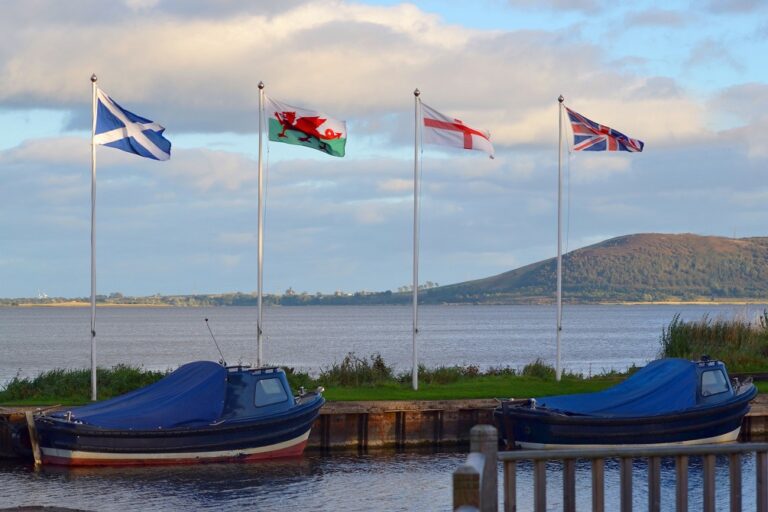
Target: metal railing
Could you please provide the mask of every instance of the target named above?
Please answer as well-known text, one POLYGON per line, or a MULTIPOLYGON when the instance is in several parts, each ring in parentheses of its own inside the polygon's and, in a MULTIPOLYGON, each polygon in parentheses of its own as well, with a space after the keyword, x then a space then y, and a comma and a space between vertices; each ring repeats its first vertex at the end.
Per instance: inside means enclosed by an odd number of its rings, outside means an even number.
POLYGON ((576 461, 591 460, 592 511, 605 511, 605 482, 604 471, 606 459, 618 459, 620 471, 620 511, 631 511, 633 503, 633 460, 647 459, 648 497, 648 511, 661 511, 661 458, 672 458, 675 462, 676 479, 675 506, 678 511, 688 511, 688 457, 701 456, 703 461, 703 511, 715 512, 715 461, 717 456, 727 456, 729 460, 729 494, 731 511, 742 511, 742 482, 741 459, 744 454, 754 453, 756 478, 755 499, 757 512, 768 512, 768 443, 713 444, 689 446, 670 446, 646 448, 622 447, 599 449, 525 450, 498 452, 497 430, 489 425, 476 425, 471 432, 471 451, 466 461, 453 472, 453 509, 463 511, 497 512, 498 508, 497 467, 498 461, 504 462, 503 483, 504 511, 517 511, 517 462, 530 460, 533 464, 533 511, 543 511, 547 509, 546 465, 548 461, 561 461, 563 477, 563 511, 576 511, 576 461))

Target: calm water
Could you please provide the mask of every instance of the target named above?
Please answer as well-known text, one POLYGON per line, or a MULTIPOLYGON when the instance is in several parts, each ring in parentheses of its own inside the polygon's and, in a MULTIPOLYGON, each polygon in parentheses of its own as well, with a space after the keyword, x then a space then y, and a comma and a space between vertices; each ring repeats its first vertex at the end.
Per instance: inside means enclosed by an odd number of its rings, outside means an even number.
MULTIPOLYGON (((44 469, 35 473, 31 466, 0 462, 0 508, 27 505, 58 506, 98 511, 151 511, 232 510, 238 509, 271 510, 279 507, 294 511, 446 511, 451 509, 451 473, 467 456, 463 452, 429 452, 407 453, 381 452, 376 454, 340 454, 329 456, 308 453, 303 458, 253 464, 218 464, 165 468, 44 469)), ((518 510, 532 510, 532 466, 524 463, 518 466, 518 510)), ((577 466, 577 510, 591 510, 590 465, 581 461, 577 466)), ((755 508, 755 476, 754 459, 750 456, 743 460, 743 504, 745 511, 755 508)), ((606 510, 618 510, 619 469, 616 461, 606 461, 606 510)), ((561 473, 559 463, 548 465, 548 505, 550 510, 562 510, 561 473)), ((690 510, 701 510, 702 473, 700 460, 692 459, 689 472, 690 510)), ((662 510, 672 510, 674 501, 674 465, 666 459, 662 464, 662 510)), ((646 466, 637 462, 633 478, 635 508, 639 510, 647 509, 646 466)), ((728 510, 727 474, 727 459, 717 460, 717 510, 728 510)))
MULTIPOLYGON (((30 466, 0 461, 0 508, 24 505, 53 505, 94 510, 229 510, 245 506, 260 510, 286 505, 291 510, 389 511, 404 510, 449 510, 451 505, 450 474, 466 455, 462 452, 443 452, 347 454, 322 455, 309 452, 301 459, 246 465, 210 465, 191 467, 71 470, 50 468, 36 473, 30 466)), ((256 309, 250 308, 99 308, 97 321, 98 361, 103 367, 125 362, 153 369, 172 368, 192 359, 219 359, 204 323, 206 316, 229 363, 253 360, 256 309)), ((315 371, 343 358, 350 350, 364 356, 379 352, 400 370, 410 368, 410 309, 406 307, 301 307, 265 309, 266 357, 269 362, 315 371)), ((538 357, 554 361, 554 308, 545 306, 428 306, 421 309, 420 358, 428 366, 461 364, 520 367, 538 357)), ((753 319, 765 306, 571 306, 564 308, 563 367, 572 371, 595 373, 644 363, 657 355, 661 330, 677 312, 685 319, 738 316, 753 319)), ((89 309, 0 308, 0 384, 18 374, 30 377, 47 368, 87 368, 90 360, 89 309)), ((520 510, 531 509, 531 470, 524 465, 518 473, 520 510)), ((590 508, 589 465, 578 465, 579 510, 590 508)), ((748 457, 744 463, 744 508, 754 508, 754 462, 748 457)), ((618 501, 618 469, 609 464, 606 470, 606 498, 609 511, 618 501)), ((674 468, 665 464, 662 474, 664 503, 669 507, 674 498, 674 468)), ((547 500, 553 509, 560 509, 559 470, 554 464, 548 477, 552 489, 547 500)), ((719 509, 726 508, 727 461, 718 460, 719 509)), ((637 509, 646 507, 644 495, 645 469, 639 467, 635 480, 637 509)), ((691 489, 700 489, 700 467, 694 459, 690 479, 691 489)), ((691 510, 701 509, 699 491, 692 491, 691 510)))
MULTIPOLYGON (((256 308, 234 307, 229 308, 99 308, 97 315, 97 362, 102 366, 126 363, 162 370, 196 359, 220 359, 203 320, 207 318, 229 364, 254 360, 256 308)), ((265 309, 265 358, 268 362, 313 371, 340 360, 350 351, 364 357, 378 352, 399 370, 411 368, 411 308, 394 306, 366 307, 278 307, 265 309)), ((539 357, 554 364, 555 351, 554 306, 427 306, 420 309, 419 361, 429 366, 471 364, 486 368, 490 366, 522 367, 539 357)), ((713 317, 745 316, 751 318, 763 311, 764 306, 568 306, 564 309, 562 357, 565 370, 590 374, 642 364, 656 357, 662 328, 679 312, 684 319, 700 319, 705 313, 713 317)), ((0 385, 18 373, 27 377, 52 368, 85 368, 90 366, 90 311, 86 308, 0 308, 0 385)))

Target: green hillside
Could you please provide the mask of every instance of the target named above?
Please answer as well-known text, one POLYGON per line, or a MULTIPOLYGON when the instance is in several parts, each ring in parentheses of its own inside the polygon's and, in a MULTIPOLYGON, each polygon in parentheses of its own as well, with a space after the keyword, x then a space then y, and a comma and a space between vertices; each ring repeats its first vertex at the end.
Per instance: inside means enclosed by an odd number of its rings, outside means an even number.
MULTIPOLYGON (((614 238, 594 245, 573 251, 563 257, 563 299, 572 302, 654 301, 677 300, 681 301, 743 299, 758 300, 768 299, 768 237, 735 239, 687 234, 637 234, 614 238)), ((425 303, 456 302, 495 303, 540 303, 553 301, 556 287, 556 259, 552 258, 491 277, 442 287, 427 291, 422 296, 425 303)))

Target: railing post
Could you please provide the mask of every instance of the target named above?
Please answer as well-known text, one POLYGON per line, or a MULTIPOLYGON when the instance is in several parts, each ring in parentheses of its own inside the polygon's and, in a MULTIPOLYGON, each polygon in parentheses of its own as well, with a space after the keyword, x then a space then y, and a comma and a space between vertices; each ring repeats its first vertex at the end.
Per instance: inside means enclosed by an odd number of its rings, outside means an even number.
POLYGON ((684 455, 678 455, 676 458, 676 512, 688 512, 688 456, 684 455))
POLYGON ((576 497, 575 474, 575 469, 576 461, 573 459, 565 459, 563 463, 563 512, 576 512, 576 497))
POLYGON ((729 472, 730 494, 730 512, 740 512, 742 509, 742 487, 741 454, 736 453, 729 456, 729 472))
POLYGON ((631 512, 633 505, 632 479, 633 475, 633 457, 622 457, 620 460, 620 508, 621 512, 631 512))
POLYGON ((488 425, 477 425, 470 430, 470 448, 472 452, 478 452, 483 454, 485 458, 485 462, 480 484, 480 508, 481 512, 498 512, 498 479, 497 475, 498 445, 498 433, 495 427, 488 425))
POLYGON ((480 473, 473 465, 466 463, 459 466, 453 473, 453 510, 458 510, 469 507, 479 511, 480 503, 480 473))
POLYGON ((661 508, 661 481, 660 477, 661 465, 661 457, 649 457, 648 462, 648 508, 649 512, 660 512, 661 508))
POLYGON ((534 512, 546 512, 547 509, 546 504, 546 460, 536 460, 534 463, 534 512))
POLYGON ((504 466, 504 512, 517 512, 516 499, 516 461, 505 461, 504 466))
POLYGON ((592 459, 592 466, 591 470, 592 476, 592 508, 593 512, 604 512, 605 503, 604 494, 604 459, 592 459))
POLYGON ((715 455, 703 455, 703 512, 715 512, 715 465, 716 459, 715 455))
POLYGON ((759 451, 755 453, 756 467, 756 490, 757 512, 768 512, 768 451, 759 451))

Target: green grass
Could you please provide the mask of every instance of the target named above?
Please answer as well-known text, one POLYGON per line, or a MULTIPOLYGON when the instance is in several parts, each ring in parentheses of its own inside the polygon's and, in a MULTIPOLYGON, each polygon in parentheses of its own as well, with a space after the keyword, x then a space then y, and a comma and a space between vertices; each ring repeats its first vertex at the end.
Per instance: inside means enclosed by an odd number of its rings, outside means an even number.
MULTIPOLYGON (((90 370, 86 369, 65 370, 55 369, 40 374, 33 379, 14 377, 0 393, 0 404, 13 405, 74 405, 90 402, 90 370)), ((108 369, 97 368, 97 378, 99 399, 111 398, 150 384, 165 376, 168 372, 149 371, 139 367, 124 365, 118 365, 108 369)))
MULTIPOLYGON (((598 391, 619 382, 623 377, 614 375, 586 379, 567 373, 559 383, 554 380, 554 370, 538 360, 528 365, 519 373, 509 368, 492 368, 483 373, 475 366, 440 367, 431 369, 420 368, 420 390, 412 391, 410 373, 395 374, 392 368, 386 365, 380 355, 374 355, 367 359, 348 354, 343 361, 322 370, 315 380, 307 374, 286 367, 288 379, 294 390, 303 387, 309 390, 321 386, 326 387, 325 398, 334 401, 396 400, 438 400, 451 399, 528 397, 598 391)), ((74 405, 88 403, 90 399, 90 374, 88 370, 67 370, 57 369, 42 373, 33 379, 14 378, 0 393, 0 405, 74 405)), ((164 376, 165 372, 154 372, 135 367, 121 365, 108 369, 98 368, 99 399, 106 399, 152 383, 164 376)))
POLYGON ((622 379, 614 377, 596 378, 586 380, 565 378, 560 382, 539 379, 534 377, 485 375, 473 378, 469 378, 446 384, 420 382, 418 391, 411 390, 410 384, 398 383, 388 383, 375 386, 347 387, 327 387, 324 396, 331 401, 409 400, 438 400, 484 398, 525 398, 558 394, 567 394, 599 391, 617 383, 622 379))

